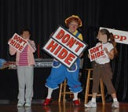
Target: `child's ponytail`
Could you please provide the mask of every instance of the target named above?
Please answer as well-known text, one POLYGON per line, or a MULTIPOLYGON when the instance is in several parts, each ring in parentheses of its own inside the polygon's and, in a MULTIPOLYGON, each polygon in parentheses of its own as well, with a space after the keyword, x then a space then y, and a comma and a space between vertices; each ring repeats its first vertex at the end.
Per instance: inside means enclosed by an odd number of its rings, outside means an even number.
POLYGON ((117 56, 118 52, 116 48, 116 43, 114 37, 115 36, 111 33, 109 33, 109 38, 111 43, 113 44, 114 48, 114 56, 117 56))

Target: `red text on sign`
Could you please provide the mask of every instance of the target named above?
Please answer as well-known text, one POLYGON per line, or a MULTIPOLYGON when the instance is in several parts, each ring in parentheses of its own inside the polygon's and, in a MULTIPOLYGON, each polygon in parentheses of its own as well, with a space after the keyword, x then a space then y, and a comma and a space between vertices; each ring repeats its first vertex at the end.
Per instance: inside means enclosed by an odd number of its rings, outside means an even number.
POLYGON ((18 43, 16 43, 18 42, 14 40, 10 40, 10 45, 11 45, 20 51, 22 51, 23 47, 23 45, 21 45, 18 43))
POLYGON ((120 39, 118 40, 122 41, 127 39, 126 36, 123 36, 115 35, 114 36, 115 39, 120 39))
POLYGON ((100 57, 104 55, 104 51, 103 50, 98 52, 94 54, 91 54, 90 56, 91 60, 95 60, 95 59, 100 57))
POLYGON ((74 58, 75 60, 75 55, 67 50, 67 49, 63 47, 59 44, 53 40, 47 45, 46 49, 50 51, 52 53, 58 57, 56 58, 62 59, 60 60, 64 60, 65 63, 69 65, 70 65, 73 60, 74 58))
POLYGON ((90 49, 90 54, 96 53, 97 52, 101 50, 102 49, 102 45, 100 45, 96 47, 90 49))
POLYGON ((72 48, 75 44, 76 46, 75 52, 77 52, 83 47, 85 46, 79 41, 74 38, 69 34, 65 34, 65 31, 61 29, 57 35, 56 34, 56 39, 61 40, 62 43, 66 45, 64 46, 70 47, 68 48, 72 48))

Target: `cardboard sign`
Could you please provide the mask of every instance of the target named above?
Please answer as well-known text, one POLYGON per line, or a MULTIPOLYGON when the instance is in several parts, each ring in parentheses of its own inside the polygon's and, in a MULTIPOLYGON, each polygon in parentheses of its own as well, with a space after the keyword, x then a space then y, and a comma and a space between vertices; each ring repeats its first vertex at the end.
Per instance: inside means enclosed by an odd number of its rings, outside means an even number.
POLYGON ((100 27, 100 29, 106 29, 110 32, 113 33, 113 34, 115 38, 115 40, 117 43, 128 44, 128 32, 119 30, 112 29, 103 27, 100 27))
POLYGON ((26 45, 27 45, 27 41, 20 36, 16 33, 15 33, 11 39, 8 43, 8 44, 14 48, 19 52, 22 52, 26 45))
POLYGON ((59 27, 55 33, 54 33, 52 37, 57 41, 60 43, 69 50, 73 52, 75 55, 79 56, 83 50, 83 48, 84 50, 87 45, 85 44, 80 40, 69 32, 63 28, 61 27, 59 27))
POLYGON ((88 52, 89 50, 90 61, 93 61, 101 57, 105 56, 105 52, 102 47, 102 44, 101 44, 97 46, 89 49, 88 52))
POLYGON ((69 32, 63 28, 61 27, 60 26, 52 36, 50 39, 43 48, 44 50, 59 61, 63 64, 67 66, 69 68, 71 67, 78 57, 83 51, 87 46, 86 44, 85 44, 80 40, 69 32))
POLYGON ((69 51, 64 47, 53 39, 51 38, 48 42, 43 49, 46 51, 55 58, 68 67, 70 67, 74 62, 77 58, 77 56, 73 54, 73 53, 69 51))

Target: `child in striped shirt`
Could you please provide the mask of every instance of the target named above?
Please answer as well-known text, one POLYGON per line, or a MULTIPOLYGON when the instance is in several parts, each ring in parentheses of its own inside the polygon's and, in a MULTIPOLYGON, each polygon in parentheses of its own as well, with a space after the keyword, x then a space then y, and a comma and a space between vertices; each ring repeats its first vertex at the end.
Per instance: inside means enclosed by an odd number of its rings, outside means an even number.
POLYGON ((18 81, 19 87, 18 102, 17 106, 19 107, 20 106, 24 106, 25 103, 25 106, 31 106, 31 102, 33 95, 33 78, 34 74, 33 69, 35 63, 34 59, 34 55, 33 54, 35 51, 36 50, 34 41, 33 41, 29 39, 30 37, 30 33, 29 29, 23 29, 21 33, 21 37, 23 37, 26 41, 27 39, 28 43, 24 49, 21 53, 17 51, 17 50, 10 46, 9 45, 9 50, 11 55, 15 55, 16 53, 16 61, 17 69, 18 81))

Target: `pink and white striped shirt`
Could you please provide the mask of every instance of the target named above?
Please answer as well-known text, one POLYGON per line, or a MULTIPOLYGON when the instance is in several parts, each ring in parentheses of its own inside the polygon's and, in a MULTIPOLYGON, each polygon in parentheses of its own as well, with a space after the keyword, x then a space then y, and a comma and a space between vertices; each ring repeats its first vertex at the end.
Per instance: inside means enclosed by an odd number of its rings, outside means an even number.
POLYGON ((21 66, 28 66, 28 61, 27 56, 28 58, 27 54, 28 50, 28 44, 20 54, 19 63, 18 65, 21 66))
MULTIPOLYGON (((28 66, 34 65, 35 63, 34 57, 33 53, 34 53, 36 49, 33 49, 28 43, 27 54, 28 66)), ((18 52, 17 51, 17 50, 10 46, 9 47, 9 51, 11 55, 15 55, 16 53, 16 65, 20 66, 19 65, 20 55, 22 53, 18 52)), ((34 41, 31 41, 31 43, 34 47, 35 45, 34 41)))

